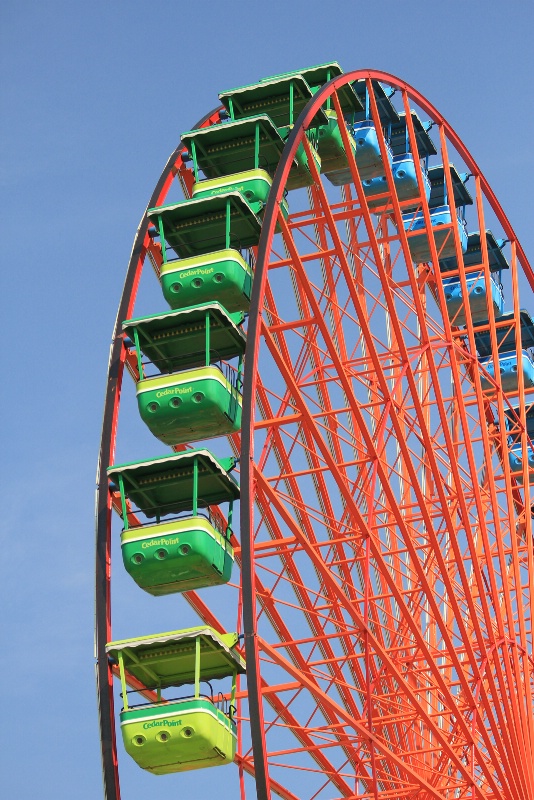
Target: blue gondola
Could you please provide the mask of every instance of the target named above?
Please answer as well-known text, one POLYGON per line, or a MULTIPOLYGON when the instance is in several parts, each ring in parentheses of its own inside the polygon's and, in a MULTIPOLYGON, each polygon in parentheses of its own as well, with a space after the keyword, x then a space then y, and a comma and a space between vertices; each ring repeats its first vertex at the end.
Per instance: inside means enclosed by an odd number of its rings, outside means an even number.
MULTIPOLYGON (((389 88, 385 89, 379 81, 373 79, 372 84, 381 124, 389 129, 391 125, 398 124, 400 120, 399 115, 392 103, 390 99, 392 92, 389 88)), ((363 111, 355 113, 353 117, 354 121, 370 120, 371 116, 371 108, 365 79, 361 79, 353 83, 352 86, 359 98, 364 108, 363 111)))
MULTIPOLYGON (((499 354, 499 367, 502 389, 507 393, 515 393, 518 389, 518 373, 517 356, 515 351, 507 351, 499 354)), ((534 365, 528 352, 524 350, 522 351, 521 364, 525 388, 530 388, 534 387, 534 365)), ((479 359, 480 364, 493 379, 495 374, 493 360, 491 356, 479 359)), ((490 390, 494 388, 492 383, 486 378, 484 374, 481 374, 481 385, 483 390, 490 390)))
MULTIPOLYGON (((520 425, 517 419, 520 414, 520 406, 515 406, 510 409, 505 409, 505 413, 507 418, 506 424, 507 430, 510 434, 509 439, 509 461, 511 470, 518 483, 523 483, 522 471, 523 461, 523 452, 521 438, 520 425)), ((526 410, 525 417, 525 424, 527 437, 530 441, 534 441, 534 405, 530 405, 526 410)), ((527 444, 527 453, 529 468, 529 479, 534 476, 534 451, 531 445, 527 444)))
MULTIPOLYGON (((512 447, 509 452, 509 460, 510 468, 518 484, 523 484, 523 453, 521 444, 517 444, 512 447)), ((528 473, 529 483, 534 477, 534 449, 529 444, 527 448, 528 468, 528 473)))
MULTIPOLYGON (((506 423, 507 430, 511 435, 511 444, 515 444, 517 442, 517 438, 520 434, 517 430, 517 426, 519 426, 518 417, 519 419, 521 407, 516 405, 511 408, 505 408, 505 414, 507 418, 506 423)), ((525 425, 528 438, 532 441, 534 441, 534 403, 533 405, 528 406, 525 413, 525 425)))
MULTIPOLYGON (((362 110, 357 110, 350 114, 349 129, 356 143, 356 151, 355 156, 361 179, 367 181, 375 180, 379 182, 371 195, 378 194, 387 191, 387 183, 384 177, 384 167, 380 152, 374 121, 372 120, 370 99, 365 79, 353 82, 352 87, 361 104, 362 110)), ((399 115, 390 100, 390 91, 385 89, 378 81, 374 80, 372 84, 381 123, 384 130, 389 163, 391 163, 393 156, 388 142, 392 124, 399 122, 399 115)), ((344 168, 326 174, 327 179, 337 187, 353 181, 350 169, 344 168)))
MULTIPOLYGON (((466 174, 460 175, 454 166, 450 164, 450 170, 454 199, 453 205, 448 197, 443 164, 428 169, 428 178, 430 182, 430 193, 428 201, 430 212, 430 219, 432 227, 436 229, 434 235, 438 257, 439 261, 455 256, 456 251, 451 229, 438 230, 441 226, 450 225, 455 216, 463 254, 467 249, 467 232, 465 218, 465 206, 474 203, 464 184, 470 175, 466 174), (455 207, 455 215, 450 207, 455 207)), ((426 233, 423 212, 419 211, 415 216, 410 212, 403 214, 404 229, 408 232, 422 230, 419 235, 409 237, 409 245, 413 260, 417 263, 425 263, 431 261, 430 244, 426 233)))
MULTIPOLYGON (((510 312, 503 315, 495 320, 496 326, 495 330, 498 348, 499 353, 503 352, 516 350, 516 342, 514 312, 510 312)), ((521 332, 521 349, 526 350, 534 348, 534 322, 528 312, 524 309, 520 311, 519 317, 521 332)), ((479 356, 482 358, 492 355, 492 351, 490 333, 487 320, 478 327, 483 330, 475 331, 475 343, 479 356)))
MULTIPOLYGON (((500 286, 492 279, 490 281, 489 298, 485 280, 483 275, 475 274, 466 277, 469 308, 472 321, 477 322, 488 318, 488 301, 491 297, 495 317, 501 315, 504 307, 504 300, 500 286)), ((449 318, 454 325, 466 325, 466 320, 464 300, 460 278, 449 278, 443 280, 443 286, 447 311, 449 318)))
MULTIPOLYGON (((450 205, 450 201, 447 195, 447 190, 443 165, 439 165, 428 169, 428 175, 431 186, 431 191, 428 205, 432 208, 437 208, 444 205, 450 205)), ((459 173, 453 165, 450 165, 450 173, 454 196, 454 207, 461 208, 473 204, 473 200, 465 185, 469 175, 468 173, 459 173)))
MULTIPOLYGON (((392 172, 397 196, 399 201, 416 200, 418 206, 420 202, 416 174, 416 170, 413 158, 410 154, 405 154, 393 157, 392 166, 392 172)), ((385 199, 378 200, 372 199, 388 191, 388 186, 386 176, 363 180, 364 193, 368 199, 368 204, 372 209, 391 201, 385 199)), ((427 178, 425 168, 423 168, 423 180, 427 200, 430 193, 430 185, 427 178)))
MULTIPOLYGON (((502 250, 507 240, 496 239, 490 230, 486 230, 486 238, 489 268, 491 272, 498 272, 510 268, 502 250)), ((482 256, 480 232, 468 233, 467 248, 463 258, 464 266, 469 267, 482 264, 482 256)), ((439 264, 441 272, 450 272, 458 270, 458 266, 456 256, 452 255, 451 257, 440 259, 439 264)))
MULTIPOLYGON (((378 138, 375 126, 372 120, 366 120, 354 124, 352 133, 356 143, 356 161, 362 181, 378 177, 384 175, 384 165, 379 146, 378 138)), ((391 165, 393 157, 389 143, 386 140, 386 151, 388 155, 388 161, 391 165)))
MULTIPOLYGON (((384 176, 384 164, 381 154, 375 126, 372 120, 366 119, 353 125, 350 131, 355 141, 355 158, 360 177, 365 181, 384 176)), ((352 182, 352 174, 349 166, 341 169, 326 172, 325 176, 334 186, 341 186, 352 182)), ((393 158, 390 145, 385 141, 388 164, 392 163, 393 158)), ((384 177, 382 182, 387 186, 384 177)))
MULTIPOLYGON (((415 112, 411 111, 411 116, 417 145, 418 155, 421 158, 427 159, 431 156, 438 155, 434 144, 428 133, 432 123, 423 123, 415 112)), ((408 132, 406 122, 406 114, 400 113, 398 122, 392 122, 390 130, 390 142, 392 150, 394 156, 410 152, 411 150, 408 132)))
MULTIPOLYGON (((425 227, 423 212, 419 211, 414 213, 410 211, 402 214, 404 228, 408 233, 420 231, 417 235, 409 236, 408 241, 412 258, 417 263, 431 262, 431 255, 429 239, 425 227)), ((430 221, 433 229, 438 258, 452 256, 455 252, 455 244, 451 226, 452 218, 450 206, 446 205, 430 209, 430 221)), ((467 249, 467 234, 465 221, 461 218, 455 216, 462 252, 467 249)))
MULTIPOLYGON (((416 168, 413 156, 410 152, 393 156, 393 161, 392 168, 396 190, 399 201, 419 198, 419 191, 417 181, 416 168)), ((422 171, 425 197, 429 199, 431 189, 426 168, 423 167, 422 171)))

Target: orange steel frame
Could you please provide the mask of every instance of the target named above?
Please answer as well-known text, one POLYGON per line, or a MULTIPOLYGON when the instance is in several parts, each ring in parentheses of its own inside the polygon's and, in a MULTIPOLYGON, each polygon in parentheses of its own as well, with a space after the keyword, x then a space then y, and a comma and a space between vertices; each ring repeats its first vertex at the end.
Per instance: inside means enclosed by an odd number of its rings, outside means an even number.
MULTIPOLYGON (((389 74, 358 70, 333 79, 314 96, 295 124, 273 181, 257 252, 244 379, 243 429, 231 442, 241 457, 241 538, 234 541, 241 572, 239 602, 243 608, 248 690, 240 690, 238 715, 251 726, 240 725, 238 764, 242 798, 248 793, 243 771, 254 776, 257 798, 405 798, 530 800, 534 795, 534 735, 532 630, 534 574, 525 410, 531 399, 519 370, 520 413, 513 430, 522 437, 523 483, 511 474, 507 456, 506 411, 512 407, 500 383, 495 316, 490 303, 488 321, 495 378, 485 375, 493 389, 483 391, 470 314, 462 330, 439 311, 446 308, 434 236, 429 234, 431 263, 413 267, 401 213, 422 210, 427 235, 432 229, 418 160, 419 201, 398 201, 371 81, 387 83, 401 95, 412 153, 417 152, 410 102, 429 115, 437 129, 448 197, 453 197, 449 150, 461 158, 474 178, 477 229, 484 232, 488 213, 495 215, 511 245, 510 283, 516 333, 520 331, 519 271, 534 289, 534 275, 509 223, 474 160, 439 112, 411 87, 389 74), (342 118, 337 92, 342 85, 365 77, 388 181, 379 206, 370 210, 345 128, 342 133, 353 182, 336 195, 319 175, 305 134, 317 110, 328 99, 342 118), (307 149, 314 182, 308 193, 308 205, 284 219, 279 209, 291 163, 300 143, 307 149)), ((101 646, 111 639, 109 561, 112 499, 105 485, 105 468, 113 459, 123 364, 136 371, 126 349, 118 345, 110 373, 110 420, 101 452, 99 591, 105 590, 105 626, 97 629, 106 798, 120 798, 113 718, 113 676, 101 646)), ((158 269, 162 255, 144 227, 143 250, 132 263, 127 316, 131 315, 145 253, 158 269)), ((203 621, 222 631, 208 592, 185 594, 203 621)), ((188 195, 192 178, 177 148, 159 203, 164 200, 172 175, 179 174, 188 195)), ((482 235, 482 264, 459 272, 463 296, 468 297, 466 274, 481 273, 490 287, 487 243, 482 235)), ((464 263, 455 222, 448 227, 459 265, 464 263)), ((217 124, 215 112, 203 124, 217 124)), ((516 335, 518 363, 522 348, 516 335)))

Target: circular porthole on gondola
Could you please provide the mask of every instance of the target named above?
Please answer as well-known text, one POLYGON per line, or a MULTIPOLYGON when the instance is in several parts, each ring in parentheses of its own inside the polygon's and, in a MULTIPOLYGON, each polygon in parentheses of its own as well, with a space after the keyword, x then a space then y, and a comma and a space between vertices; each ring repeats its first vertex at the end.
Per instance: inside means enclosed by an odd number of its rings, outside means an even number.
POLYGON ((144 556, 140 553, 135 553, 131 558, 131 562, 136 565, 140 565, 144 560, 144 556))
POLYGON ((201 403, 204 398, 204 394, 201 392, 197 392, 193 394, 192 398, 195 403, 201 403))
POLYGON ((148 411, 151 413, 155 413, 159 408, 159 403, 155 402, 150 402, 147 407, 148 411))
POLYGON ((192 286, 195 288, 200 288, 203 284, 203 279, 201 278, 194 278, 192 282, 192 286))
POLYGON ((158 548, 160 549, 156 550, 155 555, 157 559, 162 560, 166 558, 168 554, 167 550, 163 548, 158 548))
POLYGON ((190 727, 185 727, 181 732, 183 737, 188 738, 192 737, 194 734, 194 729, 190 727))
POLYGON ((179 551, 183 556, 188 555, 191 551, 191 546, 188 544, 184 544, 179 547, 179 551))
POLYGON ((178 408, 182 403, 182 401, 180 397, 174 397, 169 401, 169 405, 174 408, 178 408))
POLYGON ((170 739, 170 735, 167 731, 163 731, 159 733, 158 733, 156 737, 157 740, 161 742, 166 742, 170 739))
POLYGON ((220 273, 216 273, 213 277, 214 282, 219 283, 221 283, 224 279, 224 274, 219 272, 220 273))
POLYGON ((182 284, 178 282, 176 282, 171 285, 171 292, 175 293, 176 294, 180 292, 182 288, 182 284))
POLYGON ((145 743, 146 739, 143 735, 137 735, 133 737, 132 742, 135 746, 141 746, 145 743))

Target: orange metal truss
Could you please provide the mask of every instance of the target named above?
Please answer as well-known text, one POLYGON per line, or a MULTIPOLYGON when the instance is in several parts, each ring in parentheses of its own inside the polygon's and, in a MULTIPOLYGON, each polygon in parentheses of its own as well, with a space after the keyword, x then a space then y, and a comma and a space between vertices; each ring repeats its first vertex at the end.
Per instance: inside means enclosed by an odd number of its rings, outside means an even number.
MULTIPOLYGON (((518 362, 521 358, 519 313, 534 286, 534 275, 511 227, 476 163, 438 111, 411 87, 387 73, 360 71, 339 76, 319 90, 295 124, 274 179, 257 252, 244 378, 243 429, 230 443, 241 456, 241 536, 233 542, 241 574, 235 591, 242 614, 248 681, 238 692, 240 796, 327 800, 337 799, 531 800, 534 795, 534 666, 533 659, 534 561, 525 410, 534 400, 519 369, 517 396, 521 411, 513 432, 522 442, 523 476, 510 473, 505 413, 513 406, 500 381, 495 310, 487 308, 495 378, 480 369, 470 313, 463 328, 449 320, 429 208, 423 190, 423 172, 416 158, 419 198, 402 201, 398 198, 373 88, 375 80, 395 88, 405 115, 412 154, 418 151, 411 110, 414 103, 434 121, 448 197, 454 197, 449 155, 462 160, 473 177, 474 210, 479 232, 496 219, 511 244, 508 308, 513 308, 518 362), (370 209, 345 127, 340 126, 353 182, 337 190, 318 171, 306 133, 319 107, 329 100, 341 120, 340 87, 365 78, 385 169, 387 189, 370 209), (280 208, 292 159, 301 144, 307 152, 314 185, 299 194, 299 207, 285 220, 280 208), (414 266, 401 214, 422 212, 432 259, 414 266), (243 774, 256 778, 252 795, 243 774), (481 376, 492 385, 483 390, 481 376)), ((98 616, 97 643, 111 639, 110 576, 111 498, 103 481, 100 488, 99 589, 106 598, 98 616)), ((113 679, 100 647, 101 708, 109 736, 103 744, 107 800, 120 799, 113 725, 113 679)), ((102 474, 113 458, 124 363, 135 377, 137 367, 119 341, 110 369, 109 423, 101 463, 102 474)), ((467 276, 477 272, 490 287, 489 255, 483 235, 481 265, 464 269, 459 230, 454 222, 442 228, 454 244, 463 296, 468 297, 467 276)), ((131 316, 142 263, 148 252, 157 272, 161 254, 145 229, 133 262, 124 316, 131 316)), ((184 595, 203 621, 223 631, 209 591, 184 595)), ((157 199, 162 203, 173 175, 179 175, 187 195, 192 181, 178 149, 157 199)), ((203 124, 218 124, 215 112, 203 124)))

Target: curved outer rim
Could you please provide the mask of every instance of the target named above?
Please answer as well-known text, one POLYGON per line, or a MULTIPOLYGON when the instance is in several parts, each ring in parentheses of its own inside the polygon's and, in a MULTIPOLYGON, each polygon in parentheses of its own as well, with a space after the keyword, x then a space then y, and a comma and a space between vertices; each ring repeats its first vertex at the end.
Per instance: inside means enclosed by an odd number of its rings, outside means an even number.
POLYGON ((332 93, 346 83, 362 79, 378 80, 404 92, 424 110, 443 131, 473 174, 479 178, 481 189, 502 226, 508 238, 515 241, 517 256, 531 287, 534 291, 534 274, 510 223, 485 177, 457 134, 433 105, 409 84, 388 73, 374 70, 357 70, 337 76, 321 88, 302 111, 288 139, 274 177, 264 215, 253 284, 247 338, 247 357, 245 361, 244 378, 241 450, 241 564, 244 631, 248 696, 257 796, 258 800, 269 800, 271 795, 264 730, 260 683, 259 646, 257 635, 255 603, 255 564, 251 533, 254 529, 254 498, 255 492, 253 471, 254 449, 255 396, 258 376, 261 317, 267 281, 267 266, 278 217, 278 212, 291 165, 302 137, 319 108, 332 93))
MULTIPOLYGON (((244 374, 241 468, 241 508, 242 590, 248 696, 257 796, 259 800, 267 800, 271 796, 269 776, 267 769, 260 685, 259 648, 256 631, 254 557, 250 533, 253 529, 254 509, 253 461, 254 457, 254 416, 260 337, 260 322, 267 280, 267 261, 272 244, 279 207, 290 168, 300 140, 317 110, 332 92, 349 82, 362 79, 378 80, 404 92, 440 126, 470 170, 480 181, 480 187, 508 238, 515 241, 517 257, 533 291, 534 274, 508 220, 488 182, 457 134, 435 107, 410 85, 390 73, 374 70, 357 70, 337 76, 320 89, 301 113, 288 139, 275 174, 264 216, 255 271, 247 336, 248 343, 244 374)), ((110 351, 97 475, 96 506, 95 655, 105 800, 120 800, 120 791, 116 748, 112 677, 105 651, 111 628, 110 563, 110 527, 111 509, 106 472, 113 458, 124 361, 121 331, 122 320, 131 316, 144 260, 149 246, 148 223, 145 212, 136 233, 117 314, 110 351)), ((169 187, 182 164, 180 154, 184 145, 180 142, 168 160, 146 208, 157 206, 166 195, 169 187)), ((218 120, 219 106, 201 119, 193 128, 212 124, 218 120)))
MULTIPOLYGON (((112 682, 112 677, 105 648, 111 633, 111 607, 110 584, 111 571, 110 538, 111 504, 108 490, 107 469, 111 464, 114 455, 116 432, 125 354, 122 334, 122 320, 130 318, 135 300, 143 264, 149 245, 147 209, 159 204, 166 195, 170 185, 183 162, 180 155, 184 145, 180 142, 169 158, 155 187, 137 230, 132 249, 114 328, 109 358, 101 438, 96 480, 95 516, 96 520, 95 620, 95 640, 96 674, 104 790, 105 800, 120 800, 120 786, 119 782, 112 682)), ((218 117, 219 106, 203 117, 194 127, 198 128, 214 122, 218 117)))

